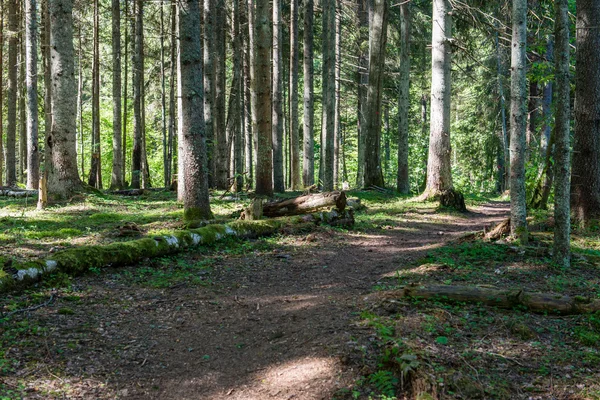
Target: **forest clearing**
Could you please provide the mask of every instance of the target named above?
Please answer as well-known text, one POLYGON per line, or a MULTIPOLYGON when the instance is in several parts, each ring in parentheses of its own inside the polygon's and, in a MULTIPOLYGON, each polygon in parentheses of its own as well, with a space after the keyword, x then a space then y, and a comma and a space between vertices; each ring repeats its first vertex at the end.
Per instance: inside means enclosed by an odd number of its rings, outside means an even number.
POLYGON ((0 399, 321 399, 410 400, 465 399, 600 399, 600 1, 594 0, 111 0, 1 0, 0 13, 0 399))
MULTIPOLYGON (((21 293, 6 294, 1 300, 1 398, 69 399, 283 399, 500 398, 558 398, 583 399, 599 397, 600 313, 561 316, 550 313, 531 313, 521 307, 506 310, 469 303, 395 298, 386 295, 409 283, 492 287, 579 296, 598 296, 600 241, 596 233, 573 234, 573 262, 570 270, 551 266, 552 235, 548 227, 548 212, 538 212, 531 223, 532 243, 522 248, 504 240, 493 242, 483 239, 483 230, 506 219, 509 208, 506 202, 467 198, 468 214, 438 209, 435 203, 425 203, 375 192, 356 192, 368 209, 357 212, 353 229, 322 226, 290 228, 272 236, 252 239, 233 238, 171 256, 145 260, 127 267, 94 269, 76 278, 60 272, 21 293)), ((2 253, 21 260, 90 243, 105 244, 180 228, 182 209, 171 193, 153 192, 132 200, 105 195, 39 213, 27 199, 1 199, 0 232, 4 232, 2 253), (122 236, 123 227, 135 223, 138 230, 122 236)), ((243 201, 215 200, 215 217, 226 222, 242 208, 243 201)))

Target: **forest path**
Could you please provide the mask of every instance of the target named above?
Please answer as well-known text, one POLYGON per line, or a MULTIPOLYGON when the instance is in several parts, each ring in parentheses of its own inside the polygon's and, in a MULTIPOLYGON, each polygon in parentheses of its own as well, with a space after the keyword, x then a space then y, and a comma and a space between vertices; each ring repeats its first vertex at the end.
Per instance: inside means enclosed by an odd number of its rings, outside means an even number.
MULTIPOLYGON (((387 222, 365 232, 322 229, 307 235, 292 235, 279 240, 283 245, 258 251, 259 246, 248 246, 247 254, 223 254, 213 257, 212 271, 202 278, 211 285, 202 286, 183 283, 164 289, 141 287, 123 278, 137 275, 141 266, 78 278, 73 285, 85 298, 74 309, 74 314, 49 316, 48 324, 54 325, 47 339, 49 363, 61 361, 73 391, 73 398, 174 399, 330 399, 337 390, 351 385, 361 374, 354 366, 343 364, 342 359, 352 338, 370 333, 354 323, 364 305, 364 298, 380 280, 421 257, 428 251, 456 238, 463 232, 477 230, 507 216, 509 206, 505 203, 487 203, 462 216, 435 213, 433 209, 399 213, 387 222), (59 356, 51 356, 58 348, 62 349, 59 356), (84 345, 67 345, 74 342, 84 345)), ((172 261, 194 263, 207 257, 189 252, 172 261)))

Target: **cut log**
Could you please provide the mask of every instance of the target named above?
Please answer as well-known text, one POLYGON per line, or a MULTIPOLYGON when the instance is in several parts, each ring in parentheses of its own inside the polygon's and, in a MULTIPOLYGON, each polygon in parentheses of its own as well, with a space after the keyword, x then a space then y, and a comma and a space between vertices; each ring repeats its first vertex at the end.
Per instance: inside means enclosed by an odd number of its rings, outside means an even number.
POLYGON ((592 313, 600 310, 600 300, 581 296, 572 297, 561 294, 529 292, 519 289, 502 289, 490 287, 470 286, 430 285, 411 284, 385 293, 383 297, 392 298, 409 298, 432 299, 439 301, 477 303, 495 307, 511 309, 517 307, 525 308, 531 312, 566 315, 592 313))
POLYGON ((36 196, 38 194, 38 190, 28 190, 22 189, 18 187, 0 187, 0 196, 5 197, 21 198, 28 197, 36 196))
POLYGON ((335 207, 339 212, 343 212, 346 206, 346 197, 345 192, 334 191, 336 192, 331 192, 312 194, 302 196, 290 199, 267 203, 263 204, 263 215, 266 217, 275 217, 299 215, 311 213, 327 207, 335 207))
POLYGON ((110 194, 125 196, 140 196, 144 194, 146 189, 129 189, 125 190, 118 190, 107 192, 110 194))

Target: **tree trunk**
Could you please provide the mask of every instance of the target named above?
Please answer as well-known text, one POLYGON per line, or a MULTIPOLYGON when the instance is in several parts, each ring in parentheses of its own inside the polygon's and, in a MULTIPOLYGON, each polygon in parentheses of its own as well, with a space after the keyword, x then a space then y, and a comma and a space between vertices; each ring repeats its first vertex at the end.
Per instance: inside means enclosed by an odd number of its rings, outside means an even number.
POLYGON ((342 2, 337 0, 336 1, 335 26, 335 64, 334 101, 334 139, 333 184, 333 188, 337 190, 339 188, 340 176, 340 149, 341 127, 341 103, 340 99, 341 85, 341 66, 342 62, 341 58, 342 10, 342 2))
POLYGON ((290 168, 291 190, 300 190, 302 186, 302 177, 300 171, 300 141, 298 119, 298 86, 299 64, 299 50, 298 27, 299 13, 298 8, 299 4, 298 0, 290 0, 291 13, 290 26, 290 86, 289 90, 290 102, 290 139, 291 153, 290 168))
POLYGON ((233 172, 235 172, 234 183, 235 191, 239 192, 243 190, 243 175, 244 171, 243 148, 243 138, 244 120, 243 116, 244 110, 243 100, 244 94, 243 63, 243 48, 242 35, 240 25, 241 14, 239 4, 241 0, 233 0, 233 54, 234 82, 237 76, 236 91, 235 98, 236 105, 233 109, 235 110, 234 121, 234 136, 233 140, 234 152, 234 168, 233 172))
POLYGON ((262 214, 267 217, 278 217, 305 214, 313 212, 326 207, 335 207, 339 212, 344 211, 346 204, 346 197, 345 192, 337 192, 329 192, 305 195, 294 198, 263 204, 263 210, 262 214))
POLYGON ((37 17, 37 0, 26 0, 26 62, 27 74, 26 78, 27 82, 27 183, 27 189, 37 189, 39 184, 39 165, 38 136, 39 120, 38 116, 37 63, 38 58, 37 41, 38 30, 37 17))
POLYGON ((6 167, 6 181, 8 186, 13 186, 17 183, 16 164, 16 139, 17 117, 17 75, 18 67, 17 63, 18 43, 18 16, 17 12, 18 6, 18 0, 7 0, 8 10, 8 62, 7 75, 8 79, 7 94, 7 125, 5 155, 6 167))
POLYGON ((251 91, 252 83, 251 75, 252 71, 251 67, 253 56, 253 41, 250 40, 253 35, 253 13, 249 6, 253 6, 251 0, 246 1, 242 0, 242 4, 244 8, 245 18, 246 22, 244 32, 244 45, 245 49, 244 60, 244 78, 245 102, 244 100, 245 110, 244 114, 245 122, 245 161, 247 176, 246 184, 247 188, 252 188, 254 181, 254 147, 252 110, 251 91))
POLYGON ((83 118, 83 57, 82 30, 82 26, 81 22, 78 26, 78 96, 77 100, 78 106, 78 133, 80 146, 79 151, 81 171, 81 177, 85 176, 85 164, 84 141, 84 136, 83 129, 84 125, 83 118))
POLYGON ((100 80, 100 73, 99 69, 100 65, 99 54, 99 17, 98 0, 94 0, 93 6, 94 10, 93 35, 93 56, 92 79, 92 148, 90 173, 88 182, 90 186, 102 189, 101 171, 100 134, 100 104, 99 100, 100 80))
POLYGON ((273 169, 271 109, 271 39, 271 17, 268 0, 256 0, 256 5, 254 29, 254 59, 252 65, 252 84, 253 130, 257 138, 256 183, 256 194, 266 196, 273 196, 273 169))
POLYGON ((204 127, 204 114, 198 111, 203 107, 203 55, 201 43, 196 37, 201 28, 199 2, 195 0, 180 0, 178 14, 181 80, 181 119, 182 131, 184 168, 182 177, 185 181, 184 206, 184 220, 210 219, 212 215, 209 202, 206 139, 204 127))
POLYGON ((24 0, 19 2, 19 48, 18 63, 19 67, 18 78, 18 95, 19 99, 18 103, 19 115, 19 171, 18 178, 20 183, 26 183, 27 157, 27 117, 26 110, 27 96, 26 73, 26 46, 25 21, 26 17, 24 0))
POLYGON ((52 85, 51 62, 51 50, 50 45, 51 29, 50 25, 49 0, 43 0, 42 7, 42 18, 44 25, 42 33, 42 52, 44 71, 44 145, 44 150, 43 154, 44 160, 44 171, 43 175, 47 178, 52 160, 51 132, 52 128, 52 85))
POLYGON ((273 169, 274 191, 280 193, 285 191, 284 166, 283 114, 282 109, 283 73, 282 48, 281 7, 281 0, 273 0, 273 37, 272 41, 273 45, 272 66, 272 124, 273 146, 273 169))
POLYGON ((209 176, 209 187, 213 187, 216 176, 216 154, 215 123, 214 119, 215 115, 215 82, 214 67, 215 39, 214 24, 215 0, 204 0, 203 4, 204 8, 204 44, 203 48, 204 62, 204 114, 206 135, 208 142, 209 176))
POLYGON ((335 130, 334 132, 335 114, 335 3, 336 0, 322 0, 323 14, 322 46, 323 50, 322 105, 322 141, 321 146, 323 155, 320 166, 322 173, 323 191, 332 191, 334 184, 333 177, 334 151, 335 130))
POLYGON ((600 123, 600 72, 597 67, 600 63, 600 29, 596 29, 600 19, 600 3, 592 0, 577 0, 576 72, 575 79, 575 105, 574 109, 575 119, 571 192, 571 205, 574 216, 583 227, 588 226, 591 221, 600 217, 600 123))
POLYGON ((359 31, 358 40, 358 71, 357 76, 358 82, 358 97, 357 101, 358 109, 358 124, 357 128, 358 132, 358 154, 357 177, 356 185, 360 188, 364 186, 365 157, 366 121, 367 89, 369 70, 368 42, 369 38, 369 21, 368 0, 357 0, 358 6, 359 31))
POLYGON ((399 62, 400 66, 398 85, 399 96, 398 99, 398 158, 397 181, 397 191, 401 194, 410 194, 409 171, 408 159, 409 153, 409 145, 408 141, 409 135, 410 89, 410 42, 411 22, 410 3, 403 2, 400 7, 400 58, 399 62))
POLYGON ((132 170, 132 178, 131 187, 135 189, 141 188, 143 134, 142 96, 143 84, 144 80, 143 73, 143 60, 142 56, 143 48, 143 8, 144 4, 143 0, 135 0, 135 30, 134 34, 135 38, 133 57, 133 78, 134 100, 133 111, 134 115, 133 134, 133 146, 131 166, 132 170))
POLYGON ((448 0, 433 0, 432 56, 432 69, 430 119, 430 130, 429 151, 427 169, 427 181, 424 196, 429 197, 436 197, 439 193, 453 188, 451 169, 450 118, 451 74, 450 70, 451 64, 451 55, 450 46, 452 22, 451 17, 451 8, 448 0))
POLYGON ((164 39, 165 33, 164 10, 165 5, 163 0, 160 0, 160 63, 161 85, 161 127, 162 139, 163 161, 163 182, 165 188, 170 186, 168 150, 167 125, 166 85, 165 52, 165 43, 164 39))
MULTIPOLYGON (((181 122, 183 118, 182 103, 182 98, 181 51, 179 37, 179 24, 177 21, 177 31, 176 33, 177 41, 177 115, 178 126, 177 127, 177 174, 178 178, 177 183, 177 200, 184 203, 184 197, 186 192, 184 175, 186 162, 185 159, 186 154, 184 147, 183 126, 181 122)), ((209 188, 213 176, 211 166, 211 150, 212 136, 208 136, 206 128, 207 127, 205 118, 205 136, 207 141, 208 175, 208 182, 209 188)), ((203 105, 205 114, 207 109, 206 101, 206 90, 204 93, 204 101, 203 105)), ((177 9, 176 18, 178 18, 179 12, 179 3, 175 0, 177 9)), ((204 56, 203 63, 204 71, 207 71, 204 56)), ((206 75, 203 83, 206 83, 206 75)), ((206 3, 204 11, 206 14, 206 3)), ((210 10, 213 6, 211 2, 210 10)))
POLYGON ((383 188, 384 182, 381 166, 381 109, 383 86, 383 79, 385 63, 385 50, 387 39, 387 20, 388 8, 386 0, 375 0, 372 15, 369 26, 369 46, 370 50, 369 67, 369 77, 367 95, 366 116, 365 120, 366 124, 365 135, 365 156, 364 187, 378 186, 383 188))
POLYGON ((227 141, 226 130, 226 49, 225 32, 227 31, 225 14, 226 10, 225 0, 215 0, 214 25, 214 36, 215 44, 213 48, 214 54, 214 113, 214 129, 216 144, 216 169, 215 186, 219 189, 228 189, 227 179, 229 175, 229 159, 230 155, 227 141))
POLYGON ((314 185, 314 82, 313 47, 314 35, 313 31, 314 11, 314 0, 306 0, 304 7, 304 32, 303 55, 303 89, 304 93, 303 120, 303 186, 308 187, 314 185))
POLYGON ((112 0, 112 44, 113 84, 112 88, 113 92, 113 154, 111 184, 111 189, 120 189, 124 187, 123 178, 122 141, 121 112, 121 35, 120 0, 112 0))
POLYGON ((526 63, 526 47, 527 37, 526 32, 527 0, 513 0, 513 14, 512 18, 513 24, 511 66, 511 127, 510 150, 510 176, 511 218, 511 235, 516 238, 522 243, 527 243, 528 237, 526 214, 525 169, 525 146, 527 107, 526 63))
POLYGON ((503 76, 501 54, 499 43, 498 33, 496 31, 495 36, 496 59, 497 59, 496 68, 497 66, 498 93, 500 104, 500 109, 502 129, 501 135, 502 153, 501 161, 499 164, 498 192, 501 193, 510 188, 510 181, 508 171, 510 167, 509 137, 508 135, 506 119, 506 111, 504 91, 504 86, 502 80, 503 76))
POLYGON ((52 124, 50 137, 47 141, 52 158, 48 167, 48 196, 49 200, 67 199, 82 187, 77 168, 76 145, 76 98, 77 92, 74 67, 72 0, 49 0, 50 26, 50 52, 52 83, 52 124))
MULTIPOLYGON (((3 139, 4 133, 3 116, 4 112, 0 112, 0 187, 3 183, 4 171, 4 152, 3 139)), ((0 71, 4 71, 4 7, 0 5, 0 71)), ((0 109, 4 103, 4 74, 0 72, 0 109)))
POLYGON ((127 166, 127 136, 128 114, 128 91, 129 45, 130 41, 129 26, 129 20, 130 18, 128 2, 125 2, 124 7, 125 16, 124 51, 125 56, 123 94, 123 109, 122 132, 122 140, 121 157, 122 175, 121 180, 124 187, 127 186, 126 174, 127 166))
MULTIPOLYGON (((177 53, 177 45, 176 32, 177 34, 176 22, 177 4, 175 0, 171 0, 171 28, 170 71, 169 94, 169 114, 168 137, 168 152, 167 156, 168 160, 168 168, 169 186, 171 185, 173 178, 173 168, 177 166, 174 165, 174 143, 175 133, 177 129, 176 125, 177 123, 175 104, 176 73, 177 53)), ((205 128, 205 134, 208 138, 207 133, 205 128)))
POLYGON ((556 44, 555 77, 557 95, 556 100, 555 129, 555 148, 554 152, 555 160, 555 188, 554 211, 555 224, 554 231, 554 262, 558 265, 565 268, 570 266, 570 163, 571 158, 570 149, 570 81, 569 77, 570 59, 568 0, 557 0, 555 4, 555 36, 556 44))

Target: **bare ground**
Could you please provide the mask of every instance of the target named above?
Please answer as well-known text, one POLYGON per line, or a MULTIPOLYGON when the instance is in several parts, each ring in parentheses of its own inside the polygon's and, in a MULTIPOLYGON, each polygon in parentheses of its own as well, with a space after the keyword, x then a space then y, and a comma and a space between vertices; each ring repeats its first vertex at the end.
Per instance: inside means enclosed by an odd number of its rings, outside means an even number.
MULTIPOLYGON (((135 279, 140 266, 88 275, 74 280, 69 294, 59 292, 51 305, 17 316, 14 322, 27 319, 41 328, 26 334, 27 343, 5 350, 5 357, 20 360, 12 371, 2 376, 5 386, 29 398, 114 399, 329 399, 340 389, 350 387, 361 374, 359 365, 346 362, 347 343, 368 333, 356 321, 358 312, 366 306, 367 296, 382 279, 430 250, 456 238, 462 233, 479 229, 506 216, 509 207, 503 203, 490 203, 462 216, 437 214, 420 211, 402 214, 400 223, 392 221, 372 231, 364 232, 323 229, 310 233, 280 238, 276 246, 242 247, 238 252, 219 251, 206 254, 186 254, 170 262, 195 262, 210 257, 213 268, 201 277, 204 283, 181 282, 166 288, 149 288, 135 279)), ((145 266, 152 266, 157 262, 149 260, 145 266)))

